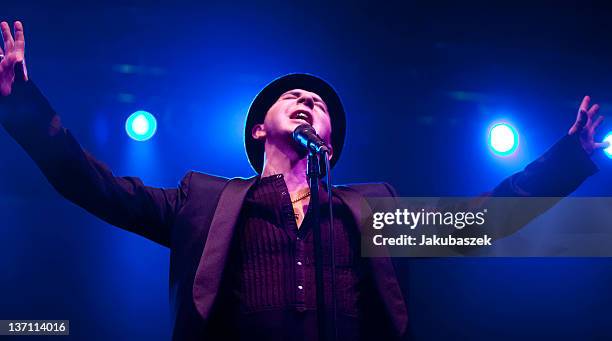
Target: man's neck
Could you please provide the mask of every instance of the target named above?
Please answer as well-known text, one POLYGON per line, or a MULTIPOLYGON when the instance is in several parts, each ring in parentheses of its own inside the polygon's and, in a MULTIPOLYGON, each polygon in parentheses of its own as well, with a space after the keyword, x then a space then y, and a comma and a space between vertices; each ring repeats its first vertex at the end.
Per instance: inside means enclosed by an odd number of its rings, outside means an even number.
POLYGON ((264 177, 278 174, 282 174, 283 176, 289 192, 293 194, 304 190, 308 188, 308 182, 306 174, 307 158, 298 159, 294 152, 285 153, 275 148, 266 148, 266 151, 264 165, 261 176, 264 177))

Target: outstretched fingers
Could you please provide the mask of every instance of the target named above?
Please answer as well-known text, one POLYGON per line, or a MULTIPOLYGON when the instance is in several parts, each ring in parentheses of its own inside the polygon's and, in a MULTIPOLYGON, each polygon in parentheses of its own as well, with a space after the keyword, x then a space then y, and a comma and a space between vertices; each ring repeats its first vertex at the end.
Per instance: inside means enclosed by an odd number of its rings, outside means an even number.
POLYGON ((590 102, 590 95, 589 97, 588 95, 584 97, 581 103, 579 108, 579 112, 583 112, 584 111, 586 113, 588 111, 590 102))
POLYGON ((594 132, 604 119, 604 116, 599 116, 594 122, 591 126, 590 129, 594 132))
POLYGON ((594 104, 587 112, 589 118, 595 117, 593 116, 599 111, 600 107, 598 104, 594 104))
POLYGON ((571 134, 581 131, 584 128, 588 121, 588 115, 587 111, 582 109, 579 109, 579 110, 576 122, 570 131, 571 134))
POLYGON ((23 26, 19 20, 14 23, 14 35, 15 33, 14 47, 16 62, 20 63, 24 62, 25 56, 25 40, 23 26))
POLYGON ((23 24, 19 21, 15 21, 14 26, 15 38, 15 42, 19 41, 21 42, 25 42, 23 24))
POLYGON ((14 41, 15 47, 23 49, 25 45, 25 39, 23 25, 20 21, 15 21, 14 26, 14 33, 15 37, 14 41))
POLYGON ((8 23, 4 21, 0 23, 0 30, 2 34, 4 44, 4 48, 7 53, 11 52, 13 48, 14 44, 14 41, 11 33, 10 28, 8 23))

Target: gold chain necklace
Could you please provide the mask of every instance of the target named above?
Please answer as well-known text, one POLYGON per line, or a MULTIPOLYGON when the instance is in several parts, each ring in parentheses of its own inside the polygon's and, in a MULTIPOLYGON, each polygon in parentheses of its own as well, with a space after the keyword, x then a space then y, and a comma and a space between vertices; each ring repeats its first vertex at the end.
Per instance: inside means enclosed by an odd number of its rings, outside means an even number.
POLYGON ((306 198, 311 194, 309 190, 308 192, 304 194, 293 200, 291 200, 291 203, 294 204, 306 198))

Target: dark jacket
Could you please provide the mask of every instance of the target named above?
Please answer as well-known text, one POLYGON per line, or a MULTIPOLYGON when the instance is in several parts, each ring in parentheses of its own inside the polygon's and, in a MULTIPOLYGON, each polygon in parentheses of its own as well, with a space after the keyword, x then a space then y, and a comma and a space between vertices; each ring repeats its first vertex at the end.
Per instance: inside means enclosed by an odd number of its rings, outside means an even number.
MULTIPOLYGON (((230 243, 245 195, 256 178, 245 179, 239 178, 229 179, 191 171, 184 176, 177 188, 165 189, 145 186, 137 177, 115 177, 108 168, 83 150, 67 129, 60 126, 59 118, 32 81, 22 82, 17 81, 11 96, 0 98, 0 122, 10 135, 20 144, 36 163, 49 181, 64 197, 111 224, 138 234, 169 248, 171 252, 170 269, 170 296, 173 314, 173 340, 201 339, 207 335, 207 324, 216 304, 230 243)), ((541 157, 527 166, 525 170, 506 179, 487 196, 564 196, 572 192, 585 178, 594 173, 597 169, 580 145, 576 137, 566 136, 541 157)), ((383 257, 369 258, 376 289, 397 333, 405 334, 408 323, 407 308, 390 259, 383 257)), ((358 184, 335 187, 333 193, 345 203, 357 222, 361 221, 360 208, 367 196, 383 197, 396 195, 388 184, 358 184)))

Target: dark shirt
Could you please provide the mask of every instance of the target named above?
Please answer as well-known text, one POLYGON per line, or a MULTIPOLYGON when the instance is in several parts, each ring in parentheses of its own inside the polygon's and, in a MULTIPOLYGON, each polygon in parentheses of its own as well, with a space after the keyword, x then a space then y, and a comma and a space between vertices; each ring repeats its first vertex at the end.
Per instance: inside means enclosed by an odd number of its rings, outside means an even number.
MULTIPOLYGON (((317 340, 315 275, 312 216, 310 206, 302 224, 298 230, 289 193, 282 175, 274 175, 259 180, 248 193, 242 210, 231 253, 229 275, 235 305, 234 324, 241 339, 292 340, 317 340)), ((336 274, 336 296, 338 312, 338 332, 342 339, 358 339, 361 314, 359 302, 362 291, 362 260, 359 253, 359 233, 348 210, 335 196, 333 202, 334 217, 336 274)), ((329 253, 329 215, 327 194, 322 184, 320 191, 321 234, 324 253, 324 287, 326 306, 331 307, 331 295, 329 253)))

